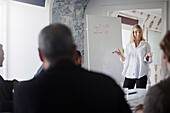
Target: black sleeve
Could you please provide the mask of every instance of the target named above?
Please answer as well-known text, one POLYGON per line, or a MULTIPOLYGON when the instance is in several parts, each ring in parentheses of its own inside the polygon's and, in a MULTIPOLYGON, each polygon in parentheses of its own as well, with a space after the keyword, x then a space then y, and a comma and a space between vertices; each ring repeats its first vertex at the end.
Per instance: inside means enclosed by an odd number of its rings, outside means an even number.
POLYGON ((13 85, 12 81, 5 81, 2 77, 1 75, 0 78, 0 111, 3 112, 1 111, 6 112, 11 112, 12 110, 12 105, 13 107, 12 102, 12 98, 13 94, 12 89, 13 91, 13 85))

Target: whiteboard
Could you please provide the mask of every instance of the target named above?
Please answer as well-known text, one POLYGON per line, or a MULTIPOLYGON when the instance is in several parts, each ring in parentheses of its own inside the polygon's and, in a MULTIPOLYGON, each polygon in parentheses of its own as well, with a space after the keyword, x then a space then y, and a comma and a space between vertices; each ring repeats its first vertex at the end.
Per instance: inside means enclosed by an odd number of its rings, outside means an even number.
POLYGON ((123 48, 122 47, 121 25, 121 21, 120 18, 112 17, 96 16, 92 15, 88 15, 86 16, 87 36, 87 47, 88 65, 88 69, 94 71, 103 73, 108 75, 113 78, 118 82, 116 83, 120 83, 123 81, 121 73, 123 69, 123 65, 120 61, 120 57, 117 54, 113 53, 115 54, 111 53, 115 50, 123 48))

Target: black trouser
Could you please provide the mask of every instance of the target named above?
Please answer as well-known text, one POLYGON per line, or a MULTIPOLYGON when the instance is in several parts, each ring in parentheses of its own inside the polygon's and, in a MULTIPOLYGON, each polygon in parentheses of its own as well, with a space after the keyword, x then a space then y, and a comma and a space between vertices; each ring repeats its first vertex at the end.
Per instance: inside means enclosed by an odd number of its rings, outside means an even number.
POLYGON ((146 75, 138 79, 130 79, 125 77, 125 82, 124 80, 123 88, 134 89, 135 84, 136 82, 136 88, 146 88, 147 82, 147 76, 146 75))

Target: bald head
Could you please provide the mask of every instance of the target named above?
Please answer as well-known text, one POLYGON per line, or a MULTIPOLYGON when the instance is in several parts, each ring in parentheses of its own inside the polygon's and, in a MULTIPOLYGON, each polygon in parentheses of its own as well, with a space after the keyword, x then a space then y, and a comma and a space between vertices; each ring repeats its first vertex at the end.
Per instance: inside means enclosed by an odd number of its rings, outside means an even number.
POLYGON ((73 42, 72 34, 70 30, 67 26, 66 26, 62 24, 56 23, 45 27, 45 28, 42 29, 39 35, 39 48, 41 52, 41 53, 48 61, 52 62, 58 58, 64 57, 71 58, 72 58, 73 54, 74 43, 73 42))

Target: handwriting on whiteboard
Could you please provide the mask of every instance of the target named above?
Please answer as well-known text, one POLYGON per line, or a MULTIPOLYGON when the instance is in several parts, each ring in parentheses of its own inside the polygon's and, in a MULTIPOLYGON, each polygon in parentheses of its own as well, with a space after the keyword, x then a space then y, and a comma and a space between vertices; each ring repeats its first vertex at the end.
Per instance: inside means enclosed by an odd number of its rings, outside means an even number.
POLYGON ((109 26, 110 28, 109 24, 99 24, 95 26, 94 27, 94 33, 93 31, 94 35, 108 35, 109 33, 109 26))

